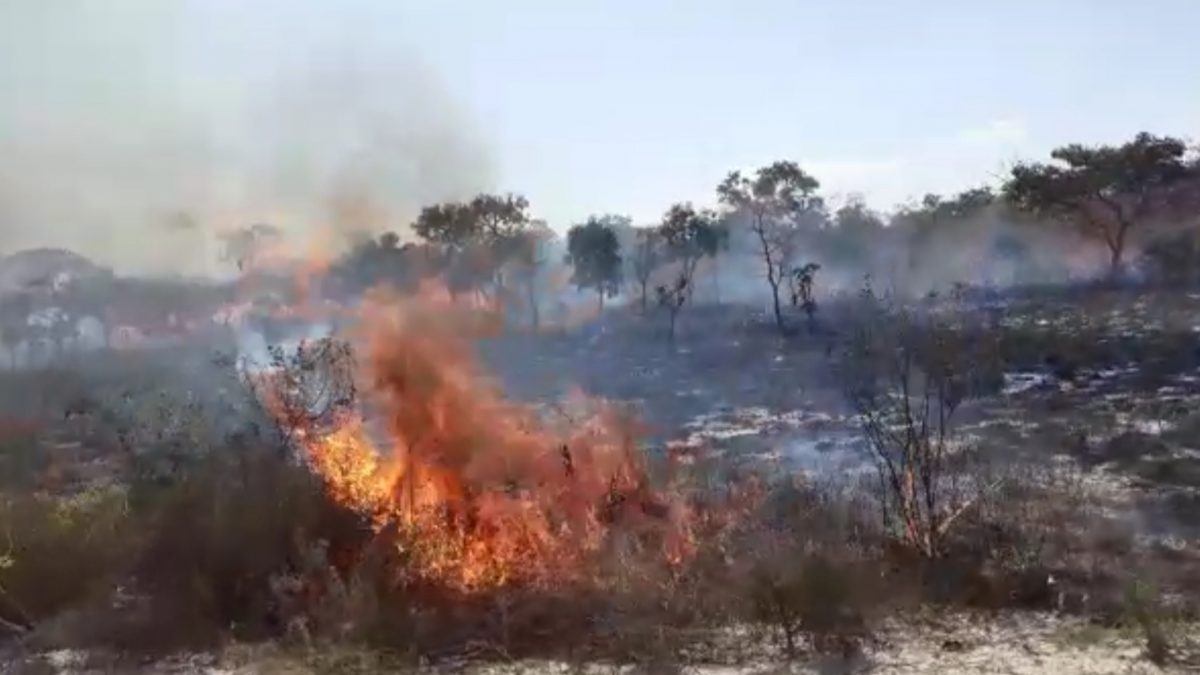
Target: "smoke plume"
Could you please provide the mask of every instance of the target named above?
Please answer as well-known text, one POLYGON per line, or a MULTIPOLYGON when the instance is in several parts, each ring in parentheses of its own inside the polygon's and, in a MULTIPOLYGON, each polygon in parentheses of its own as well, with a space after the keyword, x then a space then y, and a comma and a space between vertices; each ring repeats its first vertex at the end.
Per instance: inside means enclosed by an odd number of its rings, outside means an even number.
POLYGON ((322 29, 316 10, 253 3, 65 2, 51 0, 0 5, 0 85, 6 96, 0 111, 0 254, 38 246, 70 248, 126 272, 218 272, 219 233, 259 222, 275 224, 296 239, 332 232, 403 230, 422 203, 465 196, 490 187, 491 162, 484 142, 434 75, 396 44, 361 38, 353 13, 341 16, 336 30, 322 29))

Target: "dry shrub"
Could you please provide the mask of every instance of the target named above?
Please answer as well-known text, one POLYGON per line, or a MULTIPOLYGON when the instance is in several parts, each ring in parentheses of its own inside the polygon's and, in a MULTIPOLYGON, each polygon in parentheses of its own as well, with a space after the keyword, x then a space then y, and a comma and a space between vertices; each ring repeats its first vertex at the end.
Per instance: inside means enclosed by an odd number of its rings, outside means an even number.
POLYGON ((805 643, 818 652, 847 654, 855 651, 870 636, 870 625, 876 613, 894 605, 899 596, 886 586, 887 568, 882 561, 880 544, 882 538, 861 490, 856 485, 814 485, 789 481, 774 488, 755 519, 744 528, 734 569, 745 617, 769 628, 784 653, 793 659, 805 643))
POLYGON ((856 412, 872 453, 878 476, 877 499, 885 526, 897 541, 931 560, 942 555, 953 528, 994 486, 980 482, 972 464, 976 449, 963 443, 955 428, 956 416, 964 402, 990 391, 996 384, 996 348, 986 328, 957 326, 927 311, 905 307, 886 297, 877 297, 869 287, 861 293, 858 315, 847 338, 839 367, 845 396, 856 412))
POLYGON ((98 488, 70 496, 60 497, 27 493, 10 493, 0 499, 0 617, 4 622, 29 629, 59 612, 108 593, 129 559, 136 536, 130 520, 125 492, 117 488, 98 488))
POLYGON ((176 485, 146 498, 147 540, 134 569, 139 589, 149 596, 151 618, 161 626, 169 624, 181 634, 155 636, 166 642, 210 642, 230 632, 240 638, 258 638, 281 634, 312 607, 302 595, 324 596, 325 590, 311 588, 344 551, 356 551, 361 531, 359 520, 330 503, 319 481, 304 467, 283 459, 275 452, 261 449, 218 454, 206 459, 200 467, 176 485), (298 589, 280 580, 287 575, 299 580, 298 589), (316 564, 306 554, 319 549, 322 557, 316 564))
POLYGON ((48 461, 46 454, 40 451, 37 438, 40 427, 35 421, 0 417, 0 488, 14 490, 28 490, 35 486, 38 479, 47 467, 48 461))

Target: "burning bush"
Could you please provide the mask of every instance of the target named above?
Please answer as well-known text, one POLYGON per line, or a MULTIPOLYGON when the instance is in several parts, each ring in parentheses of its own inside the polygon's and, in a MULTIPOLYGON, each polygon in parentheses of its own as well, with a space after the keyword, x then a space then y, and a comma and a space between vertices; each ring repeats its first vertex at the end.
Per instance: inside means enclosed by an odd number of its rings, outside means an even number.
POLYGON ((487 327, 487 317, 426 295, 406 300, 376 298, 365 312, 356 339, 363 358, 358 375, 363 398, 357 412, 343 414, 329 425, 311 424, 293 431, 310 465, 324 480, 333 500, 369 517, 377 531, 390 531, 409 578, 395 580, 397 584, 430 583, 464 591, 513 586, 542 587, 580 581, 588 574, 588 560, 611 546, 632 546, 675 564, 691 552, 690 511, 677 494, 653 488, 636 444, 634 424, 615 409, 598 403, 577 400, 556 423, 531 407, 509 401, 479 370, 465 338, 487 327))

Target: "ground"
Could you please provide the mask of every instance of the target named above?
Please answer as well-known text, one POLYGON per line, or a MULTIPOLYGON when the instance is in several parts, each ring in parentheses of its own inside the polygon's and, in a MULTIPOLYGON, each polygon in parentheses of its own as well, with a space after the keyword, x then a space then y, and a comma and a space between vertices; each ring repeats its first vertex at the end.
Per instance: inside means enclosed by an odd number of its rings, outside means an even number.
MULTIPOLYGON (((690 665, 671 662, 633 666, 607 664, 527 661, 499 663, 493 658, 481 663, 467 658, 437 665, 416 664, 399 657, 337 647, 232 646, 220 653, 186 654, 142 664, 100 654, 63 650, 15 659, 1 673, 17 675, 51 673, 75 675, 111 673, 230 675, 288 675, 405 673, 491 675, 563 675, 583 673, 599 675, 671 673, 702 675, 772 675, 795 674, 828 675, 863 673, 878 675, 1057 675, 1061 674, 1120 675, 1196 672, 1200 667, 1200 643, 1178 649, 1175 664, 1160 668, 1146 659, 1139 637, 1129 631, 1099 627, 1082 620, 1037 613, 1010 613, 1002 615, 945 614, 913 617, 909 623, 895 622, 880 632, 873 644, 856 654, 809 657, 787 663, 753 630, 735 631, 711 643, 705 654, 690 665)), ((1196 635, 1197 624, 1174 627, 1178 633, 1196 635)))
MULTIPOLYGON (((1110 291, 1050 292, 931 303, 930 309, 959 321, 990 321, 1002 335, 1004 371, 996 389, 969 402, 960 413, 960 437, 995 463, 1050 491, 1056 501, 1087 504, 1086 514, 1061 526, 1078 527, 1095 540, 1116 542, 1105 555, 1139 578, 1153 578, 1171 615, 1170 631, 1200 636, 1195 620, 1200 602, 1200 319, 1200 296, 1178 292, 1110 291)), ((685 309, 676 343, 667 343, 665 321, 620 309, 583 328, 493 338, 480 344, 484 362, 512 395, 548 406, 572 388, 632 405, 649 425, 648 447, 686 446, 727 465, 753 465, 778 475, 797 471, 815 481, 850 482, 873 473, 871 449, 861 440, 855 411, 847 405, 831 363, 836 359, 843 314, 831 303, 814 332, 804 328, 780 337, 765 313, 741 306, 704 306, 685 309)), ((688 668, 696 673, 851 672, 896 673, 1099 673, 1162 672, 1145 659, 1144 639, 1128 623, 1096 621, 1120 601, 1121 584, 1094 561, 1078 561, 1086 575, 1053 579, 1055 612, 935 613, 890 620, 858 655, 782 664, 766 639, 746 637, 734 652, 723 648, 682 661, 713 663, 688 668)), ((103 662, 102 655, 62 651, 14 656, 7 672, 85 672, 96 667, 142 672, 382 672, 381 655, 318 649, 314 654, 289 648, 249 647, 138 664, 103 662)), ((465 672, 579 672, 579 664, 493 663, 469 666, 465 672)), ((1186 640, 1180 639, 1172 668, 1181 673, 1200 666, 1186 640)), ((610 672, 593 663, 587 672, 610 672)))

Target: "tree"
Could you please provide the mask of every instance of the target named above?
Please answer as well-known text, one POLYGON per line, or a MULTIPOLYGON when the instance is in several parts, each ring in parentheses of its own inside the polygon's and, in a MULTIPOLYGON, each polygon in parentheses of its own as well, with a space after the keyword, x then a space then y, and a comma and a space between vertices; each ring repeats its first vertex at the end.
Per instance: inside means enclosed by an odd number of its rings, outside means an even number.
POLYGON ((78 338, 78 319, 62 307, 51 307, 41 313, 44 318, 46 335, 53 344, 56 358, 62 359, 66 354, 66 346, 68 342, 78 338))
POLYGON ((540 328, 539 285, 548 261, 546 254, 546 247, 555 237, 554 232, 542 221, 533 221, 528 229, 518 235, 516 239, 518 245, 516 253, 511 262, 516 280, 523 289, 530 316, 531 327, 535 332, 540 328))
POLYGON ((779 161, 758 170, 752 179, 735 170, 716 188, 720 201, 748 219, 750 229, 756 238, 766 271, 766 278, 771 291, 775 321, 781 332, 786 330, 780 299, 780 288, 790 271, 801 227, 824 215, 824 206, 820 197, 815 195, 820 183, 792 161, 779 161))
POLYGON ((883 234, 884 223, 878 214, 871 210, 860 195, 852 195, 843 206, 835 212, 832 222, 833 227, 825 231, 825 252, 827 259, 835 263, 847 265, 862 265, 868 261, 871 244, 883 234))
POLYGON ((1157 281, 1181 287, 1195 287, 1200 281, 1200 229, 1192 227, 1184 230, 1160 237, 1148 243, 1144 250, 1144 256, 1152 274, 1157 281))
POLYGON ((878 297, 869 286, 864 288, 850 320, 838 366, 847 400, 855 410, 875 462, 883 522, 902 544, 931 559, 943 554, 947 537, 955 523, 997 485, 982 483, 980 472, 972 471, 973 448, 963 444, 954 427, 954 418, 962 403, 993 391, 1003 371, 994 334, 982 328, 955 326, 934 314, 897 305, 891 297, 878 297))
POLYGON ((663 262, 662 244, 658 228, 644 227, 637 230, 631 258, 631 268, 640 292, 640 306, 643 314, 647 312, 648 290, 649 282, 654 273, 663 262))
POLYGON ((21 344, 28 342, 32 336, 29 321, 29 317, 32 310, 32 303, 30 295, 26 293, 20 293, 5 296, 0 299, 0 341, 8 352, 11 368, 15 370, 17 366, 17 351, 21 344))
POLYGON ((602 311, 605 297, 613 297, 618 293, 621 276, 621 259, 617 236, 608 217, 592 216, 583 224, 573 226, 568 233, 568 247, 567 262, 573 267, 572 282, 580 289, 592 289, 597 291, 599 306, 602 311))
POLYGON ((714 301, 719 304, 721 302, 719 261, 721 253, 729 250, 731 230, 728 218, 717 215, 713 220, 712 225, 715 241, 715 249, 710 257, 711 265, 711 277, 713 285, 713 292, 714 301))
POLYGON ((944 248, 934 243, 967 247, 970 237, 979 230, 967 226, 997 204, 996 196, 989 187, 980 187, 966 190, 950 197, 928 193, 916 204, 904 206, 895 213, 891 220, 891 227, 902 242, 907 254, 907 266, 910 271, 942 269, 942 260, 938 257, 944 255, 944 248))
POLYGON ((360 241, 332 265, 329 275, 341 293, 355 294, 382 284, 389 285, 396 288, 410 290, 416 287, 424 270, 417 260, 419 253, 416 244, 400 245, 398 235, 391 231, 379 236, 378 240, 369 237, 360 241))
POLYGON ((456 202, 449 202, 424 207, 412 225, 412 230, 421 238, 427 242, 440 245, 448 249, 462 250, 478 235, 478 227, 468 204, 456 202))
POLYGON ((800 306, 807 317, 810 331, 814 331, 816 326, 815 318, 817 307, 814 291, 815 277, 820 265, 816 263, 810 262, 793 269, 789 278, 792 306, 800 306))
POLYGON ((1174 187, 1189 175, 1186 159, 1186 145, 1179 139, 1155 136, 1143 132, 1127 143, 1117 146, 1088 146, 1076 144, 1056 148, 1051 154, 1054 164, 1024 163, 1015 166, 1003 188, 1005 197, 1016 207, 1034 214, 1047 216, 1076 227, 1088 236, 1101 240, 1109 252, 1109 274, 1114 277, 1120 273, 1130 232, 1164 206, 1174 187))
POLYGON ((67 285, 54 295, 55 302, 73 316, 79 318, 92 317, 100 324, 103 344, 106 348, 111 346, 113 308, 117 301, 117 296, 120 283, 116 277, 110 273, 89 278, 86 282, 77 282, 67 285))
POLYGON ((512 194, 502 195, 481 194, 466 202, 451 202, 425 207, 412 226, 413 231, 426 242, 440 246, 445 253, 447 280, 451 290, 482 290, 489 282, 497 292, 503 287, 502 270, 505 264, 519 253, 521 246, 520 235, 529 224, 528 202, 524 197, 512 194))
POLYGON ((673 342, 677 317, 682 308, 691 297, 696 266, 704 256, 715 256, 721 242, 721 235, 716 214, 710 211, 696 211, 690 203, 676 203, 668 209, 658 229, 658 233, 667 260, 677 265, 676 277, 670 286, 662 285, 657 287, 659 303, 668 309, 670 318, 669 340, 673 342))

